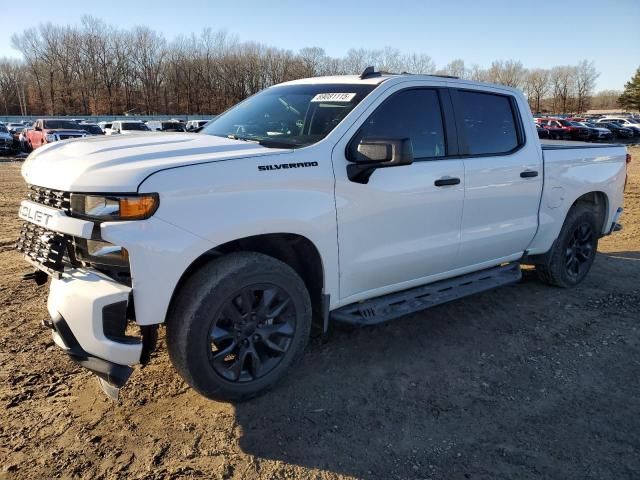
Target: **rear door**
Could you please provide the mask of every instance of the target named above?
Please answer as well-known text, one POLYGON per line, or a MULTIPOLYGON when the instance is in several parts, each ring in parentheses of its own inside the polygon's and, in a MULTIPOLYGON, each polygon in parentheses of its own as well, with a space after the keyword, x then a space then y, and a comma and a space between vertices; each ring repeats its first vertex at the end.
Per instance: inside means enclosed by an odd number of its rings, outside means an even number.
POLYGON ((450 100, 445 89, 421 87, 416 81, 393 86, 393 92, 374 103, 335 146, 332 153, 336 183, 336 199, 340 268, 340 296, 343 301, 354 301, 423 283, 426 278, 451 270, 454 265, 459 244, 464 188, 464 172, 462 159, 456 158, 457 148, 450 100), (347 172, 349 143, 374 137, 399 138, 411 138, 415 161, 410 165, 375 170, 366 183, 359 183, 348 178, 347 172))
POLYGON ((523 125, 521 112, 530 115, 527 106, 519 103, 518 98, 502 90, 452 89, 451 93, 453 101, 465 172, 465 197, 461 228, 461 238, 459 266, 485 265, 494 264, 519 257, 531 242, 537 230, 539 204, 541 195, 543 175, 542 155, 537 138, 527 138, 526 133, 531 131, 523 125))

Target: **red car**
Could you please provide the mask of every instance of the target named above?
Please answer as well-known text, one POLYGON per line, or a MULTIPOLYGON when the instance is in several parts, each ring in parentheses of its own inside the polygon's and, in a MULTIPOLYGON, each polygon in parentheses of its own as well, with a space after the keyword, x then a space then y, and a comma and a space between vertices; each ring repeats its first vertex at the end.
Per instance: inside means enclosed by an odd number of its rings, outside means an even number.
POLYGON ((538 119, 538 121, 543 127, 553 131, 552 136, 561 139, 581 140, 585 141, 589 139, 590 135, 590 131, 589 129, 574 122, 565 119, 547 118, 545 119, 538 119))
POLYGON ((74 138, 79 138, 87 136, 87 132, 80 127, 76 122, 70 120, 60 119, 38 119, 34 124, 33 129, 28 131, 26 135, 26 140, 28 145, 31 149, 35 149, 47 143, 74 138))

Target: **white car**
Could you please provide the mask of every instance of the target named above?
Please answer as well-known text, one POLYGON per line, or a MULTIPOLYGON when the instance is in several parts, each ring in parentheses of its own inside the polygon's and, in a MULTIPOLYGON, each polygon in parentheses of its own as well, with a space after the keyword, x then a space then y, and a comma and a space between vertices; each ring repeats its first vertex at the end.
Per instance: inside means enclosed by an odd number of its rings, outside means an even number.
POLYGON ((186 124, 186 130, 189 132, 197 129, 204 126, 205 125, 212 120, 188 120, 186 124))
POLYGON ((597 123, 604 123, 602 122, 610 123, 612 122, 626 128, 630 128, 634 131, 635 135, 640 135, 640 122, 639 122, 632 118, 626 118, 616 117, 614 118, 605 118, 599 119, 597 123))
POLYGON ((174 366, 187 383, 206 397, 229 400, 247 399, 274 385, 298 361, 313 327, 325 332, 330 321, 369 326, 491 288, 519 281, 521 264, 534 264, 542 282, 569 288, 583 281, 595 258, 599 238, 619 229, 628 156, 625 146, 568 142, 540 143, 525 96, 514 88, 435 76, 379 74, 368 68, 362 75, 303 79, 276 85, 253 96, 218 117, 199 134, 144 135, 106 139, 98 137, 44 146, 30 155, 21 170, 31 192, 18 211, 24 223, 18 248, 36 269, 30 276, 41 285, 51 278, 47 303, 54 342, 76 361, 97 374, 107 394, 115 397, 137 364, 146 363, 154 347, 158 325, 165 323, 168 352, 174 366))
POLYGON ((151 131, 147 125, 141 121, 137 120, 128 120, 124 121, 115 121, 111 123, 111 127, 108 129, 105 128, 105 135, 125 135, 134 134, 142 132, 149 132, 151 131))

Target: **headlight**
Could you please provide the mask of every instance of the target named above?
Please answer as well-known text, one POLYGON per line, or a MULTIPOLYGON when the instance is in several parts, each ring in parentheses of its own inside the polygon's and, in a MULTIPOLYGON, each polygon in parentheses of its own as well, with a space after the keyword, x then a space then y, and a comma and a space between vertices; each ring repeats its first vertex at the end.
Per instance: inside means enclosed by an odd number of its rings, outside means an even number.
POLYGON ((72 193, 70 198, 71 210, 72 215, 98 221, 112 221, 139 220, 148 218, 154 214, 159 205, 159 197, 156 193, 136 195, 111 195, 105 196, 101 195, 79 194, 72 193))
POLYGON ((100 265, 125 269, 129 269, 128 257, 128 253, 126 249, 104 241, 94 240, 78 239, 75 240, 75 256, 77 260, 95 265, 100 265))
POLYGON ((58 140, 58 138, 56 134, 46 134, 45 137, 46 142, 54 142, 58 140))

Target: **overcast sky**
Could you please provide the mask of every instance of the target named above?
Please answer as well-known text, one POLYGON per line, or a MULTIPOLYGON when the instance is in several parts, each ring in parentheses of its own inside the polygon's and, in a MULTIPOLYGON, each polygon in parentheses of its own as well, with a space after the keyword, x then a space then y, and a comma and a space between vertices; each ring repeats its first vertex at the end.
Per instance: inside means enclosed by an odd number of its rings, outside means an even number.
POLYGON ((30 0, 26 2, 5 2, 0 30, 0 56, 18 57, 19 53, 11 47, 11 35, 42 23, 77 24, 83 15, 89 14, 122 28, 143 24, 164 33, 168 40, 180 34, 198 33, 205 27, 227 31, 245 41, 255 41, 295 51, 306 46, 320 46, 331 56, 343 56, 349 48, 379 48, 390 46, 409 52, 428 53, 440 68, 453 59, 462 58, 468 66, 476 64, 486 67, 495 59, 519 59, 527 68, 574 64, 582 59, 593 60, 600 74, 596 89, 621 89, 640 65, 640 0, 591 0, 569 1, 547 0, 429 0, 357 1, 259 1, 153 0, 119 0, 92 2, 71 0, 59 1, 30 0))

